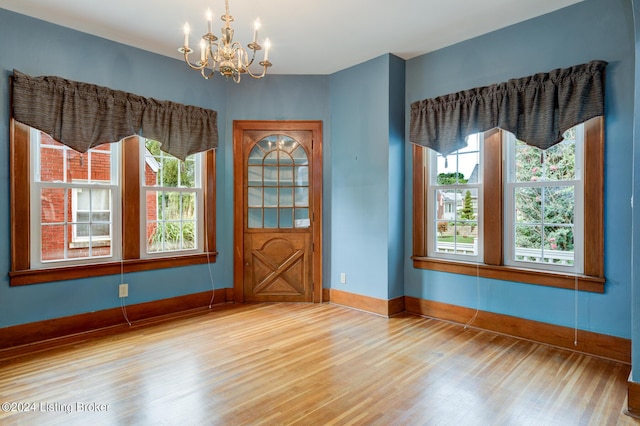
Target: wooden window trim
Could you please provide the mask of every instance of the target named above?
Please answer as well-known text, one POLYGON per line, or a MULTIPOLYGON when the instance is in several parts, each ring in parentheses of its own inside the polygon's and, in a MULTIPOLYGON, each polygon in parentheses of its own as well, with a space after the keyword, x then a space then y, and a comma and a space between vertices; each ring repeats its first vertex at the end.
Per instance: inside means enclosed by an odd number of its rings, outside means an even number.
POLYGON ((604 271, 604 117, 597 117, 585 122, 584 161, 584 186, 585 190, 584 205, 584 274, 574 274, 505 266, 503 262, 503 200, 502 139, 500 130, 495 129, 485 133, 484 180, 484 263, 480 264, 431 258, 427 256, 428 226, 426 222, 427 203, 426 190, 427 180, 425 163, 428 149, 424 147, 413 144, 413 260, 414 268, 469 275, 514 282, 547 286, 591 292, 604 293, 605 278, 604 271))
POLYGON ((191 255, 172 255, 147 259, 140 259, 140 160, 139 148, 136 136, 123 140, 122 213, 122 251, 123 261, 106 262, 93 264, 39 269, 30 269, 30 205, 29 201, 30 187, 29 165, 30 161, 30 148, 29 127, 11 119, 10 132, 10 171, 11 257, 10 286, 16 286, 108 275, 177 267, 215 262, 217 254, 216 247, 216 220, 215 215, 216 181, 215 174, 216 158, 214 149, 204 153, 205 178, 204 176, 205 212, 205 252, 191 255))

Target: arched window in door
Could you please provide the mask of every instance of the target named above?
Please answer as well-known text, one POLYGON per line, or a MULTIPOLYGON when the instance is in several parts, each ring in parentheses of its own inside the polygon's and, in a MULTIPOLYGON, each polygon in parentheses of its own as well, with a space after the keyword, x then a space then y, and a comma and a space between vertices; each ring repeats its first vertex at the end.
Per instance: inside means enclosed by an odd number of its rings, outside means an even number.
POLYGON ((250 152, 248 160, 248 189, 247 193, 248 219, 248 228, 306 228, 310 227, 309 212, 309 165, 307 152, 295 139, 282 135, 270 135, 257 142, 250 152))

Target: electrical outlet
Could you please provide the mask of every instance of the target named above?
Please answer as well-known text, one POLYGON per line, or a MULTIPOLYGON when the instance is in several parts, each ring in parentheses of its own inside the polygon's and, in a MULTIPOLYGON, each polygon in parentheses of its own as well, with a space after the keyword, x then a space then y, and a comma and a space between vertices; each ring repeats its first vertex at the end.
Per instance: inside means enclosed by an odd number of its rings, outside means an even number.
POLYGON ((346 284, 346 273, 342 272, 341 274, 340 272, 340 283, 342 284, 346 284))
POLYGON ((119 296, 120 298, 124 298, 128 297, 128 284, 124 283, 119 285, 119 296))

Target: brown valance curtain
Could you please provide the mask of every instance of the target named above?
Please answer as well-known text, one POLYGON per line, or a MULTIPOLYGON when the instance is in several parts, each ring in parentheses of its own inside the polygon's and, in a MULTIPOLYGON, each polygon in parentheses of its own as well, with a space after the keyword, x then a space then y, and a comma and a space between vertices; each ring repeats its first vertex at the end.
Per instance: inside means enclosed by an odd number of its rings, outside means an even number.
POLYGON ((95 85, 72 81, 53 76, 31 77, 14 69, 12 86, 13 100, 13 119, 47 133, 56 140, 79 152, 85 152, 98 145, 118 141, 125 137, 138 135, 161 142, 162 150, 182 160, 191 154, 216 148, 218 144, 217 111, 144 97, 95 85))
POLYGON ((415 102, 411 104, 410 142, 428 147, 446 155, 466 146, 465 137, 497 127, 512 133, 519 139, 530 145, 545 149, 563 140, 563 133, 570 128, 594 117, 604 115, 605 61, 593 61, 585 64, 511 80, 502 83, 415 102))

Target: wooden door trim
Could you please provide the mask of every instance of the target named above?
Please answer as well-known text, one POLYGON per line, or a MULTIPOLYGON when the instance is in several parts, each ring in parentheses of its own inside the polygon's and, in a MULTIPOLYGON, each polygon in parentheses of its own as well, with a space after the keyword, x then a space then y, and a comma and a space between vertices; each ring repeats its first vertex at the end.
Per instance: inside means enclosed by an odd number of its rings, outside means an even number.
POLYGON ((312 170, 311 179, 313 183, 311 189, 312 193, 313 207, 311 211, 311 218, 313 223, 312 242, 312 259, 313 303, 322 303, 322 121, 271 121, 233 120, 233 160, 234 170, 233 177, 234 215, 234 256, 233 261, 234 303, 244 303, 243 277, 244 271, 243 261, 244 251, 244 200, 242 182, 243 177, 242 150, 242 138, 244 131, 259 130, 289 131, 311 131, 314 143, 311 154, 312 170))

